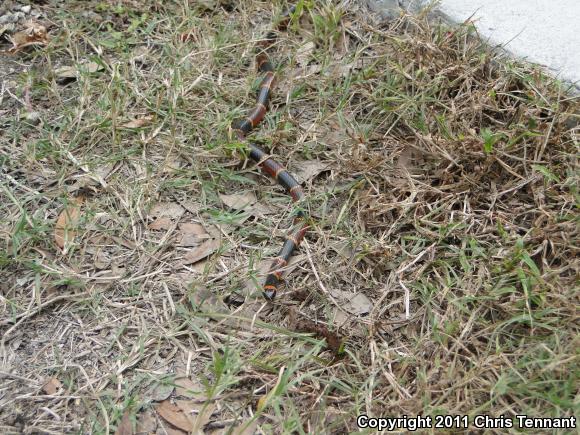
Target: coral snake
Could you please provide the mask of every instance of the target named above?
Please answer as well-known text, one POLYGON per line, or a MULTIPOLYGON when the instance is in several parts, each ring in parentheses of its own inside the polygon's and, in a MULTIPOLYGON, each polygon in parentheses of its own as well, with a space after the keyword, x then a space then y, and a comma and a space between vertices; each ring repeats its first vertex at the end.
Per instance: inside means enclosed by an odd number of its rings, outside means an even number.
MULTIPOLYGON (((233 121, 231 127, 236 134, 239 140, 244 140, 249 132, 261 123, 267 112, 275 77, 275 70, 267 52, 277 38, 277 30, 285 30, 296 7, 291 7, 282 17, 278 23, 275 30, 268 32, 265 38, 260 41, 257 48, 256 63, 258 72, 263 73, 258 92, 256 106, 245 119, 238 119, 233 121)), ((308 227, 303 213, 299 211, 295 219, 293 228, 286 237, 284 244, 271 265, 263 287, 263 294, 266 299, 273 300, 280 286, 283 282, 282 271, 287 264, 294 250, 298 248, 303 239, 308 227)), ((301 186, 296 180, 282 165, 272 158, 255 143, 248 143, 249 157, 256 162, 262 171, 276 180, 290 195, 293 201, 297 202, 303 199, 305 195, 301 186)))

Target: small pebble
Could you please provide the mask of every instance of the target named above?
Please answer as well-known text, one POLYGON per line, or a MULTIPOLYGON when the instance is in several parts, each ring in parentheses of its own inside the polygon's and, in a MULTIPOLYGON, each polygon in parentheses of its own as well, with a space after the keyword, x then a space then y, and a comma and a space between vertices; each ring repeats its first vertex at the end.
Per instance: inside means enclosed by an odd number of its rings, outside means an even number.
POLYGON ((31 10, 31 6, 29 5, 24 5, 26 6, 22 6, 20 10, 22 10, 20 11, 26 14, 30 13, 31 10))

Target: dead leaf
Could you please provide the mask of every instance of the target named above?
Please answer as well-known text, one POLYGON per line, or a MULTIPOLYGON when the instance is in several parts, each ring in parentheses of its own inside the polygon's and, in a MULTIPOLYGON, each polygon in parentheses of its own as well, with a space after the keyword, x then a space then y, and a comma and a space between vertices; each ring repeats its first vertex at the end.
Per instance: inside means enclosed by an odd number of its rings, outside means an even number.
POLYGON ((332 71, 331 75, 336 79, 349 76, 352 72, 355 66, 354 63, 350 63, 346 64, 338 63, 340 64, 335 65, 332 71))
POLYGON ((180 204, 188 211, 193 214, 197 214, 201 209, 202 205, 196 202, 185 200, 186 201, 181 201, 180 204))
POLYGON ((136 249, 136 244, 132 241, 116 236, 110 236, 113 241, 119 245, 121 245, 128 249, 132 250, 136 249))
POLYGON ((155 432, 157 428, 157 421, 152 411, 149 409, 140 414, 137 418, 136 435, 148 435, 155 432))
POLYGON ((175 388, 172 383, 164 382, 159 382, 155 381, 148 389, 145 395, 153 401, 157 401, 160 402, 165 400, 169 398, 175 388))
POLYGON ((103 69, 102 65, 95 62, 83 62, 75 66, 63 66, 55 69, 54 74, 56 78, 66 81, 77 80, 81 72, 88 73, 94 73, 99 71, 103 69))
POLYGON ((351 246, 349 241, 341 241, 343 242, 338 242, 330 246, 329 247, 335 252, 343 258, 346 259, 353 259, 355 255, 355 251, 351 246))
POLYGON ((297 179, 301 184, 315 177, 326 170, 330 164, 315 160, 301 162, 298 168, 295 172, 295 175, 297 179))
POLYGON ((64 66, 56 69, 54 71, 55 76, 60 79, 76 79, 77 77, 78 71, 76 67, 72 66, 64 66))
POLYGON ((196 4, 200 11, 204 11, 202 12, 214 10, 218 5, 219 4, 218 0, 197 0, 196 4))
POLYGON ((51 395, 55 395, 62 387, 61 383, 57 378, 53 377, 49 379, 48 379, 42 387, 42 389, 46 394, 51 395))
POLYGON ((152 116, 143 116, 145 117, 138 118, 121 125, 121 127, 129 129, 135 129, 144 127, 148 125, 153 121, 154 117, 152 116))
POLYGON ((67 207, 60 213, 55 225, 54 235, 57 246, 66 252, 65 245, 69 244, 74 240, 76 233, 76 229, 79 222, 81 205, 85 199, 81 197, 77 197, 71 201, 67 207))
POLYGON ((104 69, 104 68, 101 64, 94 62, 90 61, 92 62, 82 62, 79 66, 79 71, 85 72, 88 73, 95 73, 104 69))
POLYGON ((342 309, 338 307, 334 307, 333 325, 337 325, 339 327, 343 326, 348 320, 348 316, 342 309))
POLYGON ((126 269, 124 264, 120 264, 114 263, 111 266, 111 270, 112 276, 119 277, 123 277, 125 274, 126 269))
POLYGON ((176 396, 186 397, 191 398, 196 398, 199 400, 206 400, 205 387, 201 383, 197 381, 193 381, 188 377, 182 376, 184 377, 178 377, 175 381, 176 388, 175 392, 176 396))
POLYGON ((199 413, 199 409, 203 407, 203 403, 191 400, 176 400, 175 403, 176 405, 184 414, 192 419, 199 413))
POLYGON ((193 425, 193 421, 185 415, 181 409, 177 406, 173 404, 168 400, 164 400, 164 401, 158 404, 155 408, 157 412, 161 417, 174 426, 186 432, 192 431, 193 425))
POLYGON ((155 220, 148 225, 148 228, 152 230, 166 230, 170 228, 173 224, 172 220, 168 217, 160 217, 155 220))
POLYGON ((353 314, 358 315, 367 314, 371 311, 373 307, 372 303, 368 297, 362 293, 359 293, 349 300, 349 302, 343 307, 348 311, 353 314))
MULTIPOLYGON (((179 429, 176 428, 169 423, 161 419, 160 424, 161 422, 160 428, 157 429, 156 435, 188 435, 188 433, 179 429)), ((146 434, 149 435, 151 434, 146 434)))
POLYGON ((185 211, 183 207, 176 203, 157 203, 151 210, 149 214, 152 217, 168 217, 174 220, 178 219, 183 215, 185 211))
POLYGON ((342 303, 341 308, 347 312, 356 315, 368 314, 372 309, 373 305, 369 298, 362 293, 353 294, 349 292, 336 289, 329 289, 330 293, 337 299, 342 303))
POLYGON ((145 58, 149 55, 150 51, 148 47, 145 45, 141 45, 136 47, 132 50, 131 56, 131 60, 137 62, 144 64, 145 58))
POLYGON ((226 195, 228 194, 219 194, 220 198, 225 205, 237 211, 241 211, 247 214, 247 216, 241 217, 237 224, 241 224, 251 216, 263 216, 274 212, 271 208, 259 202, 256 196, 253 192, 248 191, 243 193, 226 195))
POLYGON ((180 235, 179 234, 178 246, 186 247, 190 247, 197 246, 203 242, 211 237, 202 225, 198 223, 184 223, 179 225, 180 235))
POLYGON ((401 152, 397 160, 396 167, 399 171, 406 179, 407 175, 405 174, 411 174, 413 175, 421 173, 421 169, 424 168, 425 160, 420 152, 410 147, 405 147, 401 152))
POLYGON ((299 65, 303 67, 307 66, 310 60, 312 54, 316 46, 315 46, 314 42, 310 41, 300 47, 297 51, 296 56, 296 60, 299 65))
POLYGON ((203 434, 202 428, 208 423, 217 405, 216 403, 207 403, 203 405, 203 406, 194 422, 192 430, 193 434, 203 434))
POLYGON ((100 250, 95 254, 94 263, 94 264, 97 269, 103 270, 107 269, 110 265, 111 261, 109 255, 105 252, 101 250, 100 250))
POLYGON ((253 435, 258 431, 256 431, 258 424, 258 420, 259 419, 255 418, 243 423, 235 428, 232 432, 232 435, 253 435))
MULTIPOLYGON (((195 311, 202 311, 208 313, 219 313, 226 314, 230 312, 223 300, 215 292, 204 286, 195 286, 195 290, 192 294, 191 292, 189 301, 195 311)), ((199 385, 196 391, 204 391, 203 386, 199 385)))
POLYGON ((47 32, 45 27, 37 23, 30 23, 28 27, 24 30, 16 33, 11 37, 9 38, 13 46, 9 50, 10 53, 15 53, 25 48, 32 46, 45 46, 48 42, 47 32))
POLYGON ((129 409, 127 409, 124 413, 121 421, 117 427, 116 432, 115 430, 115 435, 133 435, 134 433, 132 423, 130 417, 131 414, 129 409))
POLYGON ((242 210, 246 209, 256 203, 257 199, 254 193, 250 191, 237 194, 229 194, 231 195, 224 194, 220 194, 219 196, 223 203, 229 207, 235 210, 242 210))
POLYGON ((165 173, 174 173, 179 170, 182 166, 183 164, 183 160, 178 156, 172 156, 167 158, 166 158, 163 165, 162 170, 165 173))
POLYGON ((182 264, 193 264, 209 256, 215 252, 220 246, 220 241, 213 239, 209 239, 202 243, 201 245, 185 254, 182 260, 182 264))

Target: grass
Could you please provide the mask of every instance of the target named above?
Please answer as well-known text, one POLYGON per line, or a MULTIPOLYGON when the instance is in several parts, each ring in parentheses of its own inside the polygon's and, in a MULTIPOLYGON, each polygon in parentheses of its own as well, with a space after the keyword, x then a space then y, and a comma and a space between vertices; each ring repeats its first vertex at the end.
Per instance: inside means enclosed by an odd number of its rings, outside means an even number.
POLYGON ((286 274, 287 286, 274 304, 265 304, 256 288, 288 228, 295 209, 282 191, 244 159, 244 145, 232 139, 229 124, 253 105, 257 81, 253 63, 253 45, 287 6, 281 2, 185 2, 67 2, 65 7, 42 6, 51 23, 49 45, 5 60, 13 69, 4 80, 0 118, 0 263, 1 315, 0 425, 2 433, 111 433, 127 423, 158 433, 174 430, 158 412, 160 402, 187 400, 207 433, 345 433, 357 431, 356 416, 451 415, 530 416, 578 416, 578 97, 537 67, 507 59, 482 44, 470 22, 454 29, 414 15, 387 23, 375 22, 357 2, 303 2, 271 54, 280 71, 271 109, 254 137, 304 180, 312 228, 286 274), (54 229, 59 214, 78 196, 86 197, 72 243, 63 251, 55 244, 54 229), (219 246, 197 263, 183 261, 201 245, 185 243, 185 224, 198 223, 219 246), (223 195, 252 191, 257 203, 237 209, 224 205, 223 195), (64 81, 56 74, 61 66, 78 66, 78 78, 64 81), (183 376, 196 385, 195 395, 178 390, 183 376), (53 377, 62 385, 54 392, 43 387, 53 377), (340 356, 328 343, 334 337, 341 337, 340 356), (310 175, 304 169, 309 161, 321 163, 310 175), (38 112, 39 123, 25 119, 29 112, 38 112))

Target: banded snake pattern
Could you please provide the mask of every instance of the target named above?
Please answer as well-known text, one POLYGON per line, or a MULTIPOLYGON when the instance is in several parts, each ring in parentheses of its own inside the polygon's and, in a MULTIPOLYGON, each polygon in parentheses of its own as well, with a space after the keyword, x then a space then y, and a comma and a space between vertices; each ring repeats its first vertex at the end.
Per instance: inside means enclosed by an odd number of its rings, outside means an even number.
MULTIPOLYGON (((258 43, 256 58, 257 71, 264 74, 260 82, 257 98, 256 105, 246 118, 233 121, 231 127, 239 140, 244 141, 249 133, 262 122, 267 112, 275 79, 275 69, 268 55, 268 51, 277 39, 277 31, 286 29, 295 10, 294 6, 284 14, 274 30, 267 33, 266 37, 258 43)), ((292 230, 289 232, 281 249, 271 265, 263 287, 263 294, 266 299, 273 300, 283 282, 282 271, 287 264, 293 253, 300 245, 308 228, 304 213, 300 210, 296 216, 292 230)), ((301 185, 297 181, 283 166, 270 156, 255 143, 250 142, 248 145, 250 158, 257 163, 262 171, 277 181, 289 194, 294 202, 303 200, 305 195, 301 185)))

